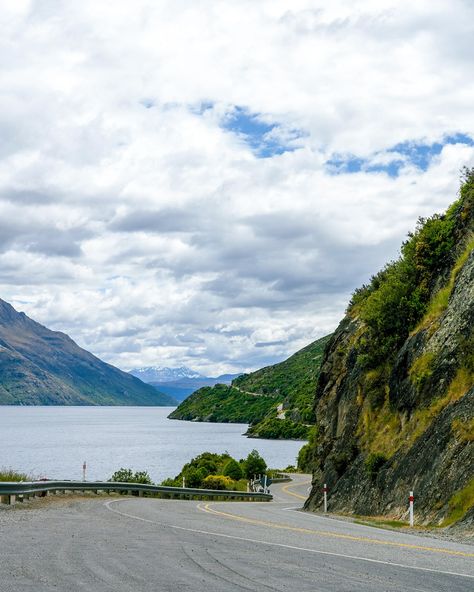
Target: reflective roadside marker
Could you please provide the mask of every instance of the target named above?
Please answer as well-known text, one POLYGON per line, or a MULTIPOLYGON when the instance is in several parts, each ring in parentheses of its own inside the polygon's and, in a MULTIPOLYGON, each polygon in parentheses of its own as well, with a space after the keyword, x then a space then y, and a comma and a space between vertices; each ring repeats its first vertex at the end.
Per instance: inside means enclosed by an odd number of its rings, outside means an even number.
POLYGON ((410 490, 409 503, 409 515, 410 527, 414 527, 414 492, 410 490))
POLYGON ((83 480, 85 483, 86 479, 86 472, 87 468, 86 461, 84 461, 83 464, 83 480))
POLYGON ((325 483, 323 488, 324 498, 324 512, 327 513, 327 493, 328 489, 327 488, 327 484, 325 483))

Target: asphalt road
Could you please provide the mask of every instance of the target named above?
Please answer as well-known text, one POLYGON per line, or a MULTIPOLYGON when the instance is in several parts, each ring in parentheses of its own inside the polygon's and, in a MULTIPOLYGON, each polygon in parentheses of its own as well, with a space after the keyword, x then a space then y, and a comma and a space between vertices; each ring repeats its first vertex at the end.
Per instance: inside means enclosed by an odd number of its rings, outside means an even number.
POLYGON ((275 501, 270 503, 194 502, 119 497, 75 498, 32 503, 24 508, 0 510, 0 592, 93 591, 167 591, 220 592, 248 590, 306 592, 437 591, 464 592, 474 590, 474 546, 378 529, 296 511, 307 494, 308 477, 298 476, 294 483, 272 486, 275 501))

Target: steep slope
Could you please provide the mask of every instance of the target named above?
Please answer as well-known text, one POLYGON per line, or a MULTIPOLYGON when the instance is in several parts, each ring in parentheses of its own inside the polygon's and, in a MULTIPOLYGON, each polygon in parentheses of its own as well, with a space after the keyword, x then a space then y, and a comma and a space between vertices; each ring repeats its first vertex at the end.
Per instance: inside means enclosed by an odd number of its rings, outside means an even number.
POLYGON ((189 397, 171 413, 170 418, 200 421, 251 423, 247 434, 254 437, 281 439, 289 438, 302 439, 307 438, 309 425, 314 422, 312 406, 313 396, 323 352, 330 336, 318 340, 299 351, 283 362, 234 379, 231 386, 220 385, 201 389, 189 397))
POLYGON ((319 507, 322 500, 322 483, 328 483, 330 507, 334 510, 364 514, 389 514, 400 518, 406 513, 408 492, 414 489, 418 519, 448 524, 465 515, 474 515, 474 170, 466 170, 459 198, 444 215, 420 221, 416 230, 403 245, 400 259, 390 264, 354 295, 345 317, 332 337, 324 356, 315 398, 316 434, 307 460, 314 465, 313 490, 306 505, 308 509, 319 507))
POLYGON ((78 346, 64 333, 51 331, 28 317, 23 313, 19 313, 8 303, 0 299, 0 405, 174 405, 175 400, 132 376, 100 360, 78 346))

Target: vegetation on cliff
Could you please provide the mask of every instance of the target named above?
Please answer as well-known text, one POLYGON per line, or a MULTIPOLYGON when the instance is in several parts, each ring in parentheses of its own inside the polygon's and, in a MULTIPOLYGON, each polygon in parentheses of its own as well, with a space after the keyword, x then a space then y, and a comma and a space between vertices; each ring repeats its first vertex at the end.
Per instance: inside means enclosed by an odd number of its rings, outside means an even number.
MULTIPOLYGON (((362 513, 383 513, 389 511, 395 515, 405 511, 407 489, 418 490, 418 512, 427 520, 443 521, 469 513, 473 505, 471 477, 474 473, 473 427, 474 405, 474 169, 465 169, 458 199, 444 214, 419 220, 416 228, 402 246, 399 259, 389 264, 354 294, 345 317, 331 339, 323 360, 315 400, 316 425, 312 442, 300 453, 300 464, 314 469, 316 482, 320 480, 329 484, 332 507, 362 513)), ((319 488, 315 487, 307 505, 314 508, 322 501, 319 488)))
POLYGON ((313 399, 323 353, 330 336, 326 336, 312 343, 279 364, 266 367, 250 374, 244 374, 233 380, 231 386, 218 385, 201 389, 186 399, 169 417, 173 419, 220 422, 250 423, 248 435, 254 437, 278 439, 307 439, 311 424, 314 424, 313 399))

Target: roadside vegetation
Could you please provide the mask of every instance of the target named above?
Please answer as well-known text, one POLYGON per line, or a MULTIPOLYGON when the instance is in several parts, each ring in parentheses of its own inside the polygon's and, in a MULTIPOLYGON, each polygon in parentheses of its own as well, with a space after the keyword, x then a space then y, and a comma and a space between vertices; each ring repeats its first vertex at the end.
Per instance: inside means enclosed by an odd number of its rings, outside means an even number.
POLYGON ((132 469, 121 468, 114 473, 108 481, 111 482, 134 483, 144 484, 148 484, 152 485, 153 483, 147 471, 135 471, 134 473, 132 469))
MULTIPOLYGON (((229 490, 246 491, 248 481, 256 475, 271 474, 267 469, 267 464, 257 450, 252 450, 245 459, 236 460, 227 453, 220 454, 208 452, 204 452, 185 464, 179 473, 173 478, 167 478, 160 485, 174 487, 183 487, 183 481, 186 487, 221 490, 229 490)), ((134 471, 129 468, 120 468, 107 480, 110 482, 154 484, 147 471, 134 471)))
POLYGON ((35 479, 25 473, 19 472, 9 468, 0 468, 0 482, 9 482, 30 481, 35 479))
POLYGON ((183 487, 183 477, 186 487, 212 489, 246 491, 248 480, 259 474, 264 475, 268 469, 265 461, 256 450, 252 450, 245 459, 236 460, 227 453, 220 454, 205 452, 192 459, 189 463, 185 464, 179 474, 162 482, 162 485, 178 487, 183 487))

